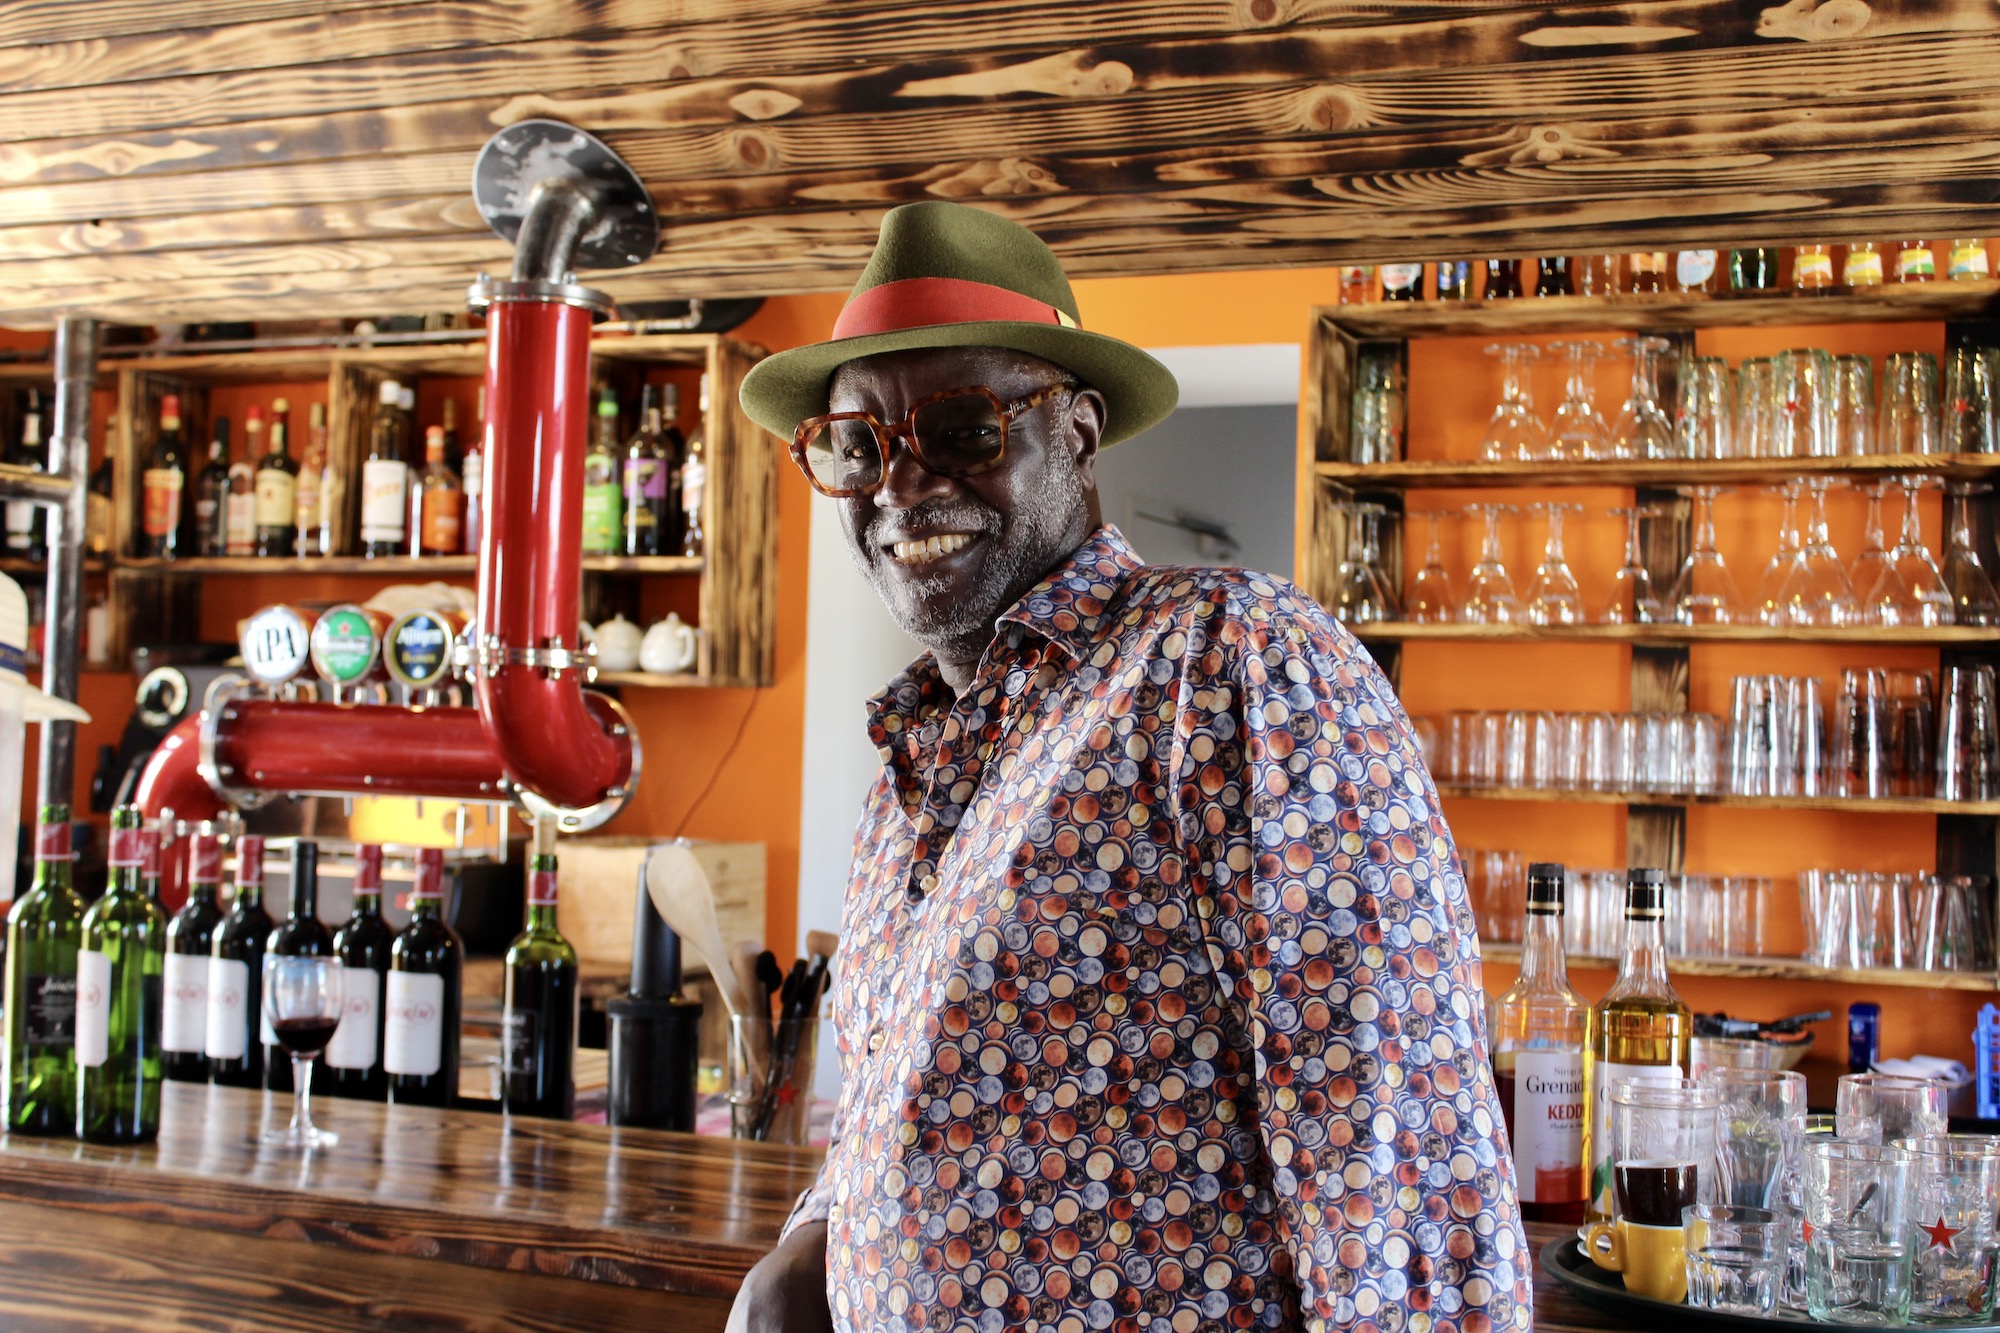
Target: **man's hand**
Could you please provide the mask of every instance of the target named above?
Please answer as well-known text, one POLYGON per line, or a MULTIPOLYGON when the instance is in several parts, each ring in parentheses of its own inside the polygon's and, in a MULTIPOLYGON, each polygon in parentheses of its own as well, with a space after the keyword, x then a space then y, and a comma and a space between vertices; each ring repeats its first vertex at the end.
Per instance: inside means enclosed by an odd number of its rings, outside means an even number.
POLYGON ((827 1224, 820 1222, 801 1225, 747 1273, 726 1323, 725 1333, 830 1333, 832 1326, 827 1293, 826 1266, 827 1224))

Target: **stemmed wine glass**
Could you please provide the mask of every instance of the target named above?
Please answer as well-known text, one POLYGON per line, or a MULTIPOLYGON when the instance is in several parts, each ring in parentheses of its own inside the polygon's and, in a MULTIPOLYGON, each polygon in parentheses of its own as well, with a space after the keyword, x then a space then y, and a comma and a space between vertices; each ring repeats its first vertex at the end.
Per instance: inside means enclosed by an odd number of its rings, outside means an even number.
POLYGON ((1527 343, 1501 343, 1487 346, 1486 353, 1501 357, 1503 369, 1502 398, 1492 414, 1482 445, 1482 456, 1487 461, 1530 461, 1548 456, 1550 445, 1549 429, 1536 412, 1526 384, 1526 369, 1529 363, 1541 357, 1540 347, 1527 343))
POLYGON ((1633 370, 1629 396, 1621 408, 1611 433, 1611 456, 1618 459, 1665 458, 1673 456, 1675 442, 1672 422, 1657 400, 1658 358, 1670 345, 1664 337, 1634 336, 1617 340, 1617 346, 1631 348, 1633 359, 1633 370))
POLYGON ((1604 624, 1634 624, 1655 623, 1665 618, 1653 590, 1650 574, 1644 562, 1641 542, 1640 519, 1659 516, 1657 507, 1635 506, 1610 509, 1612 515, 1626 517, 1627 528, 1623 562, 1613 576, 1612 596, 1602 618, 1604 624))
POLYGON ((1575 625, 1584 621, 1582 601, 1576 580, 1567 564, 1563 548, 1562 528, 1565 513, 1582 512, 1580 504, 1549 502, 1536 504, 1530 507, 1547 515, 1547 538, 1545 552, 1531 585, 1525 610, 1527 622, 1538 625, 1575 625))
POLYGON ((1347 624, 1374 623, 1401 619, 1401 607, 1398 597, 1379 567, 1378 521, 1386 511, 1379 504, 1353 503, 1347 506, 1351 516, 1347 558, 1336 568, 1334 601, 1330 608, 1337 619, 1347 624))
POLYGON ((1803 486, 1811 498, 1800 553, 1783 596, 1794 615, 1793 623, 1820 626, 1852 626, 1860 623, 1859 599, 1831 540, 1824 500, 1833 480, 1830 476, 1805 479, 1803 486))
POLYGON ((1406 613, 1413 622, 1423 624, 1449 623, 1456 618, 1457 603, 1449 575, 1442 561, 1441 538, 1444 515, 1442 511, 1410 511, 1408 516, 1414 518, 1420 515, 1429 520, 1429 537, 1423 564, 1414 577, 1406 606, 1406 613))
POLYGON ((1787 600, 1787 590, 1802 562, 1802 541, 1796 519, 1801 484, 1796 478, 1777 486, 1766 488, 1767 492, 1779 494, 1783 500, 1777 547, 1761 578, 1756 620, 1764 625, 1778 627, 1803 622, 1795 616, 1787 600))
POLYGON ((1714 501, 1726 488, 1715 485, 1689 487, 1684 493, 1692 497, 1694 514, 1693 545, 1677 577, 1671 599, 1675 619, 1684 625, 1731 624, 1738 616, 1739 595, 1722 556, 1715 546, 1714 501))
POLYGON ((1952 598, 1955 622, 1960 625, 1989 626, 2000 622, 2000 598, 1975 549, 1971 516, 1971 497, 1992 490, 1988 484, 1957 482, 1948 487, 1946 540, 1942 576, 1952 598))
POLYGON ((1466 594, 1460 607, 1460 619, 1467 623, 1507 624, 1521 621, 1521 607, 1512 581, 1505 567, 1500 535, 1501 515, 1516 513, 1515 506, 1496 503, 1467 505, 1467 513, 1483 518, 1484 530, 1480 557, 1470 573, 1466 594))
POLYGON ((1609 451, 1608 431, 1595 406, 1591 367, 1606 354, 1604 348, 1596 343, 1580 339, 1556 344, 1556 349, 1567 357, 1565 396, 1554 414, 1554 450, 1556 458, 1572 461, 1585 461, 1605 458, 1609 451))
POLYGON ((1899 542, 1887 555, 1888 567, 1869 596, 1882 626, 1944 626, 1954 624, 1953 598, 1923 540, 1917 492, 1939 484, 1931 479, 1910 473, 1897 479, 1904 492, 1904 514, 1899 542))
POLYGON ((1885 478, 1859 488, 1867 498, 1864 544, 1849 571, 1850 585, 1859 596, 1858 624, 1877 625, 1882 623, 1879 610, 1873 599, 1874 590, 1891 567, 1885 544, 1885 531, 1883 521, 1883 500, 1893 483, 1885 478))
POLYGON ((292 1057, 295 1092, 293 1115, 287 1129, 268 1131, 262 1138, 266 1143, 309 1150, 336 1145, 339 1136, 313 1126, 310 1109, 310 1084, 313 1067, 339 1026, 343 1009, 343 977, 340 964, 332 958, 267 955, 264 962, 263 997, 266 1015, 279 1042, 292 1057))

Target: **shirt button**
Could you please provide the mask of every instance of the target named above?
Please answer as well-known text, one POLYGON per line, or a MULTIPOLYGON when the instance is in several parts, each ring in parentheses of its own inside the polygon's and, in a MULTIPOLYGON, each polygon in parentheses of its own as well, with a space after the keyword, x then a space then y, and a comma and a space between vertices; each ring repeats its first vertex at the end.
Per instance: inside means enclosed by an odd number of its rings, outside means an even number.
POLYGON ((884 1034, 879 1027, 872 1030, 869 1035, 867 1045, 868 1052, 872 1055, 879 1052, 884 1042, 884 1034))

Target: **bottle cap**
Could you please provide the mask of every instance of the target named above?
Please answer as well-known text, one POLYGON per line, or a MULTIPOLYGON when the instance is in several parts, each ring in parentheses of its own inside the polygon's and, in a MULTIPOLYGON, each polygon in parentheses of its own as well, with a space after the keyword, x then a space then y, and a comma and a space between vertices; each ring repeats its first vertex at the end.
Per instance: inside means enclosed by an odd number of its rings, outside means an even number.
POLYGON ((254 427, 261 429, 264 423, 265 413, 261 406, 253 405, 246 410, 246 428, 254 427))
POLYGON ((378 395, 378 401, 381 405, 393 407, 400 405, 401 393, 402 389, 400 384, 392 380, 386 380, 379 386, 378 395))
POLYGON ((615 418, 619 411, 616 397, 607 390, 599 398, 597 408, 598 417, 615 418))
POLYGON ((197 831, 190 840, 189 865, 189 879, 191 883, 214 884, 220 882, 222 861, 220 839, 211 831, 197 831))
POLYGON ((356 847, 353 884, 356 893, 368 892, 380 894, 382 885, 382 872, 383 850, 379 844, 363 844, 356 847))
POLYGON ((427 461, 442 461, 445 450, 445 432, 443 426, 435 424, 427 427, 425 444, 427 461))
POLYGON ((290 409, 288 398, 281 397, 273 401, 272 408, 273 414, 280 415, 288 414, 290 409))
POLYGON ((1628 871, 1625 914, 1627 920, 1658 920, 1664 917, 1665 872, 1656 868, 1635 868, 1628 871))
POLYGON ((309 418, 310 425, 316 428, 323 427, 326 422, 326 404, 316 402, 310 405, 309 418))
POLYGON ((180 425, 181 408, 179 394, 163 394, 160 405, 160 418, 162 427, 166 429, 178 429, 180 425))
POLYGON ((260 886, 263 882, 263 857, 265 849, 265 839, 262 835, 246 834, 238 839, 237 850, 237 879, 239 884, 249 886, 260 886))
POLYGON ((1564 904, 1566 869, 1562 863, 1539 862, 1530 864, 1528 871, 1526 907, 1530 914, 1561 914, 1564 904))
POLYGON ((443 887, 443 853, 440 848, 420 848, 416 854, 414 879, 411 894, 412 899, 441 900, 443 887))

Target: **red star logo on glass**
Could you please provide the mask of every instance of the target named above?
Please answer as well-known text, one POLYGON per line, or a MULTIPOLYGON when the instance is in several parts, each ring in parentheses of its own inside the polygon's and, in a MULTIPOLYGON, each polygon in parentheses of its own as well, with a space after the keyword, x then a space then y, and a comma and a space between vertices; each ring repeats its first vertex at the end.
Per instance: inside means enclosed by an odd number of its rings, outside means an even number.
POLYGON ((1945 1249, 1949 1251, 1953 1249, 1952 1239, 1964 1229, 1948 1227, 1940 1214, 1938 1221, 1932 1225, 1918 1228, 1928 1235, 1932 1247, 1945 1249))
POLYGON ((1810 1244, 1814 1234, 1814 1226, 1808 1221, 1802 1222, 1802 1238, 1805 1243, 1810 1244))

